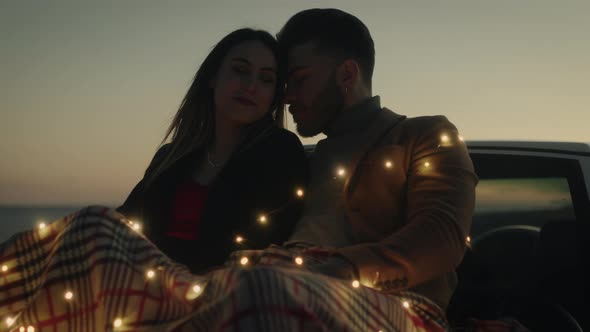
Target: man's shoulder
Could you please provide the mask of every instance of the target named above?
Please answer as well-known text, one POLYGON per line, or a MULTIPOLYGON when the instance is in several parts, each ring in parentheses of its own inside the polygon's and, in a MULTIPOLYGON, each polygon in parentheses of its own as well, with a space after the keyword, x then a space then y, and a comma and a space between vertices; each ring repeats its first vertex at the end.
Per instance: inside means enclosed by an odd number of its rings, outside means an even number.
POLYGON ((387 108, 383 108, 382 113, 386 116, 399 116, 405 118, 399 124, 399 129, 406 131, 416 131, 420 133, 438 128, 456 128, 451 121, 449 121, 447 117, 443 115, 436 115, 420 116, 412 117, 399 114, 387 108))
MULTIPOLYGON (((442 135, 452 135, 457 133, 458 131, 454 124, 444 115, 429 115, 427 116, 405 117, 393 128, 389 132, 386 137, 382 142, 396 142, 396 144, 408 145, 412 145, 418 142, 426 142, 439 140, 442 135)), ((384 111, 394 113, 394 112, 384 108, 384 111)))
POLYGON ((401 122, 402 125, 406 127, 412 127, 419 128, 435 126, 452 124, 445 115, 436 115, 420 116, 412 117, 404 115, 399 114, 392 110, 385 107, 382 109, 384 113, 391 113, 395 115, 404 117, 404 121, 401 122))

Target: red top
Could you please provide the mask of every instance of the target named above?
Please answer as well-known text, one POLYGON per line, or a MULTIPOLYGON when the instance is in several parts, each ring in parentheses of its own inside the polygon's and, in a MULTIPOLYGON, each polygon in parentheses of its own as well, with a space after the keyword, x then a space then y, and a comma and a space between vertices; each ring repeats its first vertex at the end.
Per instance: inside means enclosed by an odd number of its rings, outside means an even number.
POLYGON ((179 184, 176 189, 175 197, 172 204, 172 212, 171 221, 168 225, 166 235, 170 237, 178 238, 186 240, 195 240, 198 238, 199 224, 206 200, 208 192, 208 187, 200 184, 191 178, 179 184))

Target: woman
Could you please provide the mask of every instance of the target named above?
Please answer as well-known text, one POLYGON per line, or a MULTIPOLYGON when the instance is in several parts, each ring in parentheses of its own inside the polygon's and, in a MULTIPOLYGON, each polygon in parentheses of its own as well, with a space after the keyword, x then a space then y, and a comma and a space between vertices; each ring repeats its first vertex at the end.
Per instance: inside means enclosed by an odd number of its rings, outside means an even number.
POLYGON ((283 110, 282 98, 285 81, 285 70, 279 60, 276 40, 267 32, 248 29, 240 29, 229 34, 218 43, 203 62, 165 136, 164 141, 171 136, 171 142, 162 146, 156 153, 143 178, 134 188, 122 206, 117 209, 129 219, 141 221, 143 233, 171 258, 188 266, 192 272, 198 272, 223 263, 231 251, 246 248, 260 248, 287 240, 300 214, 303 189, 307 181, 308 169, 302 145, 294 134, 282 128, 283 110))

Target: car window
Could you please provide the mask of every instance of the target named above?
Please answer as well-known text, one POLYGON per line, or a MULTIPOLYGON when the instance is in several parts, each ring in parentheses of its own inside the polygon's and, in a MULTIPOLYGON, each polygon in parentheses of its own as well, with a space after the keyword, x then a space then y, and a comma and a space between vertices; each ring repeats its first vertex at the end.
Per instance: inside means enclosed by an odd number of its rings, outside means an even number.
POLYGON ((538 227, 542 227, 545 223, 553 221, 575 221, 576 217, 572 200, 571 193, 567 178, 562 177, 538 178, 511 178, 481 179, 476 188, 476 202, 470 236, 475 237, 491 229, 509 225, 522 225, 538 227))

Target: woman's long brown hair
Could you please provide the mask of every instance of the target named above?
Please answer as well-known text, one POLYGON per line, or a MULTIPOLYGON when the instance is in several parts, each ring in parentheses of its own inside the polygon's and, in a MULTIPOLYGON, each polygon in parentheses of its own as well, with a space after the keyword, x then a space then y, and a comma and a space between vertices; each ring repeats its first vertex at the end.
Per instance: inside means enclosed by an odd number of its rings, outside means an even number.
MULTIPOLYGON (((284 124, 284 106, 282 102, 283 98, 285 81, 285 70, 279 54, 277 41, 271 34, 265 31, 243 28, 232 32, 222 39, 213 49, 205 59, 196 73, 195 77, 162 141, 161 145, 165 144, 167 140, 171 138, 170 145, 164 158, 149 176, 146 183, 146 187, 150 186, 161 174, 179 160, 194 151, 207 147, 214 138, 214 112, 213 91, 210 84, 220 68, 223 60, 232 48, 243 42, 250 41, 259 41, 270 49, 277 60, 278 65, 275 95, 268 114, 260 122, 268 122, 269 117, 281 128, 284 124)), ((261 130, 260 125, 256 123, 250 126, 250 130, 261 130)))

